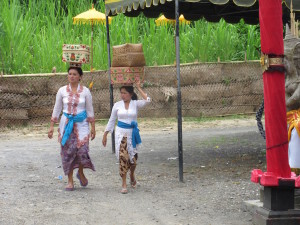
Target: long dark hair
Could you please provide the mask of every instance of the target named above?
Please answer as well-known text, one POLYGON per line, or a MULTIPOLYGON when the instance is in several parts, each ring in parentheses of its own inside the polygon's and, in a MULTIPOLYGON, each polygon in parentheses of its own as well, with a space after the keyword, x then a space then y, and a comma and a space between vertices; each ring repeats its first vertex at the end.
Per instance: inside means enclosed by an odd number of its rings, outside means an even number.
POLYGON ((81 67, 70 66, 68 69, 68 74, 71 69, 72 69, 76 70, 79 74, 81 77, 83 75, 83 71, 82 71, 81 67))
POLYGON ((131 99, 133 100, 137 100, 138 99, 137 95, 134 91, 134 87, 132 86, 122 86, 121 88, 120 86, 120 91, 123 89, 125 89, 128 93, 132 95, 131 99))

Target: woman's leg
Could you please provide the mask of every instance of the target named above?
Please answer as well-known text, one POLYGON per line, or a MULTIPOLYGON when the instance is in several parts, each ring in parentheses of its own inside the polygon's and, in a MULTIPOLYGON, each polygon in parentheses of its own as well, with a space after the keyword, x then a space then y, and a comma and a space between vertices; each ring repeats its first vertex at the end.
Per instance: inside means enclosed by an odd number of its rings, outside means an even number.
POLYGON ((81 164, 79 164, 78 173, 80 182, 82 186, 86 186, 88 182, 88 181, 84 174, 83 169, 83 165, 81 164))
POLYGON ((136 165, 131 165, 130 170, 130 176, 131 182, 134 182, 135 180, 135 174, 134 174, 136 167, 136 165))
POLYGON ((123 189, 127 189, 127 185, 126 181, 127 173, 126 173, 122 175, 122 187, 123 189))
POLYGON ((135 171, 136 167, 137 155, 136 153, 133 160, 134 160, 134 163, 130 165, 130 182, 132 187, 135 188, 136 186, 135 171))
POLYGON ((71 170, 70 171, 68 175, 68 183, 66 187, 67 191, 69 188, 69 190, 74 188, 73 173, 73 169, 71 170))
POLYGON ((120 145, 119 154, 119 173, 122 179, 122 188, 121 193, 127 193, 127 188, 126 179, 127 173, 130 167, 129 162, 129 155, 127 149, 127 139, 128 138, 124 137, 123 138, 120 145))

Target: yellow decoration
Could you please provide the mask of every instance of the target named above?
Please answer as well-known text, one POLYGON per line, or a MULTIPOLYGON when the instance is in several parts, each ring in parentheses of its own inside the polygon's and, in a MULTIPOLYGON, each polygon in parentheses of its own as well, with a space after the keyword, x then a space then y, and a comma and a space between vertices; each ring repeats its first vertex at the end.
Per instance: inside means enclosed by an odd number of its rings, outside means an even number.
MULTIPOLYGON (((163 15, 161 16, 157 19, 155 21, 156 25, 159 26, 169 24, 173 24, 174 26, 176 22, 177 21, 172 19, 168 19, 163 15)), ((179 23, 182 24, 182 23, 186 24, 190 24, 190 21, 186 20, 182 14, 179 18, 179 23)))
MULTIPOLYGON (((106 20, 106 15, 96 10, 95 9, 93 5, 92 4, 92 9, 89 10, 78 15, 74 17, 73 18, 73 24, 77 24, 78 25, 83 24, 87 24, 91 25, 96 24, 105 24, 106 20)), ((109 23, 110 24, 112 19, 111 17, 108 17, 109 23)))
POLYGON ((288 133, 288 140, 290 141, 291 136, 291 132, 294 127, 296 129, 299 136, 300 138, 300 109, 297 110, 292 110, 288 112, 287 113, 287 122, 289 126, 288 133))
MULTIPOLYGON (((104 25, 106 21, 106 17, 105 14, 98 11, 94 9, 94 4, 92 4, 92 9, 89 10, 78 15, 74 17, 73 18, 73 24, 81 25, 82 24, 86 24, 91 25, 91 67, 91 73, 93 70, 93 28, 94 24, 102 24, 104 25)), ((112 18, 110 17, 108 17, 109 25, 111 22, 112 18)))
POLYGON ((268 58, 270 57, 266 54, 262 54, 260 59, 260 63, 262 67, 263 71, 263 72, 269 69, 270 66, 282 66, 283 68, 283 59, 284 58, 280 57, 268 58))
POLYGON ((91 90, 92 90, 94 82, 93 80, 91 83, 90 81, 89 88, 91 90))

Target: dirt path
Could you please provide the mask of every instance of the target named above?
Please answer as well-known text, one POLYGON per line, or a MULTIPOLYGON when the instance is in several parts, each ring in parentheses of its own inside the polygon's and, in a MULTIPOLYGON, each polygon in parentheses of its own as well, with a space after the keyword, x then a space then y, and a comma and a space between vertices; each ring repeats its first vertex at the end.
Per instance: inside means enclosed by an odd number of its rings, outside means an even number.
POLYGON ((144 121, 140 123, 141 132, 144 148, 139 155, 137 173, 138 187, 134 189, 129 188, 129 192, 126 196, 119 193, 121 181, 118 175, 118 165, 115 157, 111 152, 111 146, 104 148, 100 145, 103 126, 97 126, 97 139, 90 143, 90 155, 96 168, 96 172, 86 171, 89 182, 88 188, 81 188, 75 179, 75 191, 71 192, 63 191, 67 179, 64 175, 62 180, 58 179, 59 175, 63 175, 57 141, 46 139, 46 130, 41 128, 27 128, 16 130, 7 130, 0 133, 0 183, 0 224, 141 224, 225 224, 248 225, 252 224, 251 215, 243 209, 243 201, 258 198, 258 192, 259 186, 250 182, 250 173, 253 168, 260 168, 265 170, 265 143, 258 133, 255 122, 252 118, 209 122, 200 124, 190 123, 184 123, 183 141, 184 157, 184 184, 178 181, 177 141, 176 122, 170 123, 144 121))

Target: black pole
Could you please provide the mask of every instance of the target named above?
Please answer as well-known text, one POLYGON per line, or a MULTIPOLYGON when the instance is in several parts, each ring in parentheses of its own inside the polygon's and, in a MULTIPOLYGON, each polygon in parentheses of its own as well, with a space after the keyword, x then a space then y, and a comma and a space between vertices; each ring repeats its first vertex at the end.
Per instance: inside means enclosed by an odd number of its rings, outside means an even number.
POLYGON ((178 121, 178 148, 179 168, 179 178, 180 182, 183 182, 183 156, 182 137, 182 116, 181 97, 181 92, 180 73, 180 59, 179 30, 179 5, 178 0, 175 0, 175 5, 176 25, 176 35, 175 39, 176 51, 176 61, 177 81, 177 101, 178 121))
MULTIPOLYGON (((108 76, 109 82, 110 100, 110 112, 112 111, 113 105, 113 85, 111 83, 111 71, 110 73, 111 63, 110 46, 109 26, 109 24, 108 15, 107 17, 106 15, 106 23, 107 39, 107 43, 108 61, 108 76)), ((112 140, 112 153, 115 153, 115 133, 114 130, 111 136, 112 140)))

